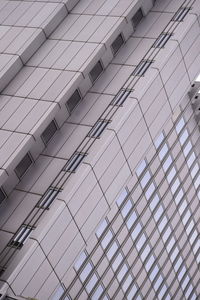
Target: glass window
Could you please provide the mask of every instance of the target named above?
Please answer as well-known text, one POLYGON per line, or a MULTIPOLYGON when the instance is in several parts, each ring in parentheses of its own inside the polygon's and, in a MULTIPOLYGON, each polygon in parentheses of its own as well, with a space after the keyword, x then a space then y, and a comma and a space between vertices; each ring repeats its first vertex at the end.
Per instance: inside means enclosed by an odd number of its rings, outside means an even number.
POLYGON ((195 293, 191 296, 193 297, 190 297, 190 300, 196 300, 197 298, 196 294, 195 293))
POLYGON ((200 175, 198 175, 198 176, 194 182, 194 185, 196 189, 199 187, 200 181, 200 175))
POLYGON ((199 168, 198 163, 195 163, 195 164, 191 170, 191 177, 194 179, 195 176, 199 170, 199 168))
POLYGON ((187 206, 187 203, 185 199, 181 204, 179 208, 179 212, 181 216, 182 215, 187 206))
POLYGON ((184 193, 182 189, 180 189, 180 190, 175 197, 175 201, 177 205, 178 205, 184 195, 184 193))
POLYGON ((198 265, 200 262, 200 252, 196 259, 198 265))
POLYGON ((195 244, 194 246, 193 244, 193 250, 195 254, 196 254, 200 247, 200 239, 198 239, 195 244))
POLYGON ((142 60, 136 67, 132 74, 132 75, 139 76, 144 76, 144 75, 149 68, 153 62, 152 60, 142 60))
POLYGON ((141 179, 140 181, 142 188, 144 188, 150 180, 151 179, 151 175, 149 171, 147 171, 141 179))
POLYGON ((112 265, 113 270, 116 271, 123 259, 123 257, 121 253, 119 253, 115 259, 112 265))
POLYGON ((193 163, 194 162, 196 157, 194 152, 193 151, 187 160, 188 167, 190 168, 193 163))
POLYGON ((158 273, 159 271, 159 269, 157 265, 155 265, 155 266, 152 270, 149 276, 149 277, 151 281, 152 282, 158 273))
POLYGON ((145 160, 141 160, 143 161, 141 162, 136 170, 136 173, 138 177, 140 176, 147 166, 147 164, 145 160))
POLYGON ((159 275, 159 276, 155 283, 154 282, 154 287, 155 291, 157 291, 162 283, 163 282, 163 278, 162 275, 159 275))
POLYGON ((124 292, 125 293, 129 287, 133 280, 132 275, 131 277, 130 273, 122 285, 122 288, 124 292))
POLYGON ((140 251, 146 241, 146 237, 143 233, 136 244, 136 247, 138 251, 140 251))
POLYGON ((131 287, 130 291, 127 296, 127 300, 133 300, 133 298, 137 291, 138 290, 136 286, 134 284, 133 287, 131 287))
POLYGON ((167 227, 167 228, 162 237, 163 237, 163 241, 166 242, 172 232, 171 228, 169 227, 167 227))
POLYGON ((143 13, 141 8, 139 8, 132 18, 131 21, 132 21, 133 29, 135 30, 138 24, 139 24, 143 17, 143 13))
MULTIPOLYGON (((185 291, 185 295, 186 299, 188 299, 190 294, 192 293, 193 288, 194 287, 190 284, 186 292, 185 291)), ((190 299, 191 299, 191 298, 190 297, 190 299)))
POLYGON ((180 282, 186 272, 186 268, 187 267, 183 266, 180 271, 178 275, 178 279, 180 282))
POLYGON ((131 200, 128 200, 124 207, 122 208, 121 213, 123 217, 124 218, 125 218, 131 209, 133 205, 132 204, 131 200))
POLYGON ((106 228, 107 228, 108 224, 107 220, 105 219, 104 219, 99 226, 96 231, 96 234, 99 239, 100 237, 103 233, 106 228))
POLYGON ((179 258, 175 264, 174 267, 175 271, 177 272, 181 265, 183 261, 183 260, 180 256, 179 258))
POLYGON ((142 225, 141 227, 140 223, 138 223, 135 228, 131 234, 131 235, 133 239, 134 240, 135 240, 141 231, 142 229, 142 225))
POLYGON ((86 260, 87 256, 85 252, 82 252, 79 257, 74 266, 75 270, 78 271, 84 262, 86 260))
POLYGON ((164 163, 163 164, 163 168, 165 172, 168 170, 172 163, 172 157, 170 154, 166 159, 164 163))
POLYGON ((105 295, 106 296, 103 296, 102 300, 109 300, 111 298, 107 298, 109 297, 105 295))
POLYGON ((112 102, 111 103, 112 105, 121 106, 123 105, 126 99, 127 99, 131 92, 131 90, 121 89, 118 93, 114 98, 112 102))
POLYGON ((188 221, 191 215, 190 211, 188 210, 182 220, 184 225, 186 225, 186 224, 188 221))
POLYGON ((168 147, 167 144, 164 144, 160 150, 158 154, 161 161, 162 161, 165 156, 166 155, 168 151, 168 147))
POLYGON ((156 194, 152 200, 150 204, 150 208, 152 212, 153 211, 159 202, 160 200, 158 195, 156 194))
POLYGON ((117 55, 116 54, 124 43, 124 40, 122 34, 120 33, 111 45, 111 48, 113 52, 113 55, 117 55))
POLYGON ((145 195, 147 200, 149 200, 156 188, 155 187, 154 183, 151 183, 147 190, 146 189, 145 195))
POLYGON ((95 274, 93 274, 92 277, 91 277, 86 285, 86 287, 85 287, 87 292, 90 293, 94 287, 98 280, 97 275, 95 274))
POLYGON ((93 300, 98 300, 103 292, 104 290, 103 286, 101 285, 99 285, 94 293, 91 298, 93 300))
POLYGON ((198 235, 196 230, 195 229, 190 238, 190 244, 192 245, 197 237, 198 235))
POLYGON ((19 248, 21 248, 24 244, 28 238, 31 233, 31 232, 34 228, 30 226, 26 225, 22 225, 16 234, 15 233, 12 239, 9 243, 9 246, 19 248))
POLYGON ((151 249, 149 245, 146 245, 146 246, 141 254, 141 256, 140 256, 142 261, 144 262, 144 261, 150 252, 151 249))
POLYGON ((44 209, 50 208, 49 207, 60 191, 58 189, 50 188, 49 188, 44 195, 40 200, 37 206, 44 209))
POLYGON ((154 215, 155 221, 158 222, 158 221, 162 215, 162 214, 164 211, 163 207, 160 205, 154 215))
POLYGON ((113 233, 109 230, 103 239, 102 238, 101 244, 103 249, 105 249, 108 245, 112 239, 113 235, 113 233))
POLYGON ((57 126, 54 120, 51 121, 51 122, 43 132, 41 136, 42 139, 45 145, 49 144, 48 143, 52 138, 56 132, 57 130, 57 126))
POLYGON ((173 262, 174 262, 176 258, 179 253, 178 247, 175 247, 175 248, 172 253, 170 257, 173 264, 173 262))
POLYGON ((195 225, 193 220, 191 220, 191 221, 188 225, 186 229, 187 236, 188 235, 189 235, 193 228, 194 228, 194 224, 195 225))
POLYGON ((78 153, 74 153, 72 157, 71 157, 67 163, 64 168, 65 171, 70 172, 75 172, 77 168, 80 164, 86 155, 85 153, 80 153, 76 152, 78 153))
POLYGON ((183 128, 185 124, 185 122, 182 116, 181 118, 177 124, 175 128, 176 128, 176 133, 177 131, 178 135, 183 128))
POLYGON ((171 188, 172 194, 176 194, 175 193, 180 185, 180 179, 179 181, 178 177, 172 185, 171 188))
POLYGON ((145 265, 145 267, 147 271, 148 272, 152 266, 155 261, 155 259, 153 255, 151 255, 147 261, 145 265))
POLYGON ((95 138, 99 138, 100 136, 106 128, 110 122, 109 120, 98 120, 94 126, 92 128, 88 134, 88 136, 95 138))
POLYGON ((167 176, 167 180, 169 184, 170 184, 173 179, 174 178, 176 174, 176 170, 174 166, 170 171, 167 176))
POLYGON ((162 133, 156 138, 155 142, 155 146, 157 150, 163 141, 164 139, 164 134, 162 133))
POLYGON ((66 103, 66 106, 69 112, 70 113, 71 113, 81 100, 82 98, 80 93, 78 89, 76 89, 74 93, 72 95, 68 100, 66 103))
POLYGON ((33 162, 31 157, 29 153, 27 153, 20 162, 15 169, 15 172, 17 176, 21 179, 25 174, 29 168, 32 164, 33 162))
POLYGON ((165 215, 159 224, 158 227, 158 228, 160 232, 161 234, 163 230, 167 223, 167 219, 165 215))
POLYGON ((92 82, 94 83, 98 78, 103 71, 103 67, 101 62, 99 60, 97 63, 90 72, 89 74, 92 82))
POLYGON ((181 285, 183 290, 185 289, 190 280, 189 276, 187 274, 181 285))
POLYGON ((89 262, 88 262, 80 274, 80 278, 82 282, 84 282, 92 270, 93 268, 92 264, 89 262))
POLYGON ((186 157, 189 153, 192 148, 192 145, 190 141, 188 141, 183 150, 184 156, 186 157))
POLYGON ((120 283, 126 274, 128 270, 128 268, 126 264, 124 264, 117 275, 117 278, 120 283))
POLYGON ((165 300, 171 300, 171 297, 168 293, 167 296, 166 295, 165 300))
POLYGON ((52 300, 60 300, 60 299, 63 295, 65 291, 63 286, 61 285, 59 285, 54 293, 50 298, 52 300))
POLYGON ((114 255, 118 249, 119 248, 116 242, 114 242, 108 251, 107 254, 108 259, 111 260, 114 255))
POLYGON ((130 229, 136 220, 137 218, 137 216, 135 212, 133 212, 130 216, 126 222, 128 229, 130 229))
POLYGON ((163 48, 170 38, 172 34, 168 33, 160 33, 162 34, 158 37, 153 45, 154 48, 163 48))
POLYGON ((168 244, 166 248, 168 253, 170 252, 175 243, 175 239, 172 237, 170 241, 169 240, 168 244))
POLYGON ((185 129, 179 139, 182 146, 184 144, 187 139, 189 135, 187 129, 185 129))
POLYGON ((120 194, 116 201, 117 205, 120 207, 122 203, 123 203, 127 196, 128 195, 128 191, 124 188, 120 194))
MULTIPOLYGON (((158 299, 161 300, 166 292, 167 290, 167 288, 165 284, 164 284, 159 293, 158 294, 158 299)), ((166 299, 166 298, 165 297, 165 299, 166 299)), ((170 299, 171 299, 171 298, 170 297, 170 299)))
POLYGON ((185 17, 188 13, 190 10, 190 8, 186 7, 180 7, 178 11, 176 13, 173 18, 174 21, 181 22, 183 21, 185 17))

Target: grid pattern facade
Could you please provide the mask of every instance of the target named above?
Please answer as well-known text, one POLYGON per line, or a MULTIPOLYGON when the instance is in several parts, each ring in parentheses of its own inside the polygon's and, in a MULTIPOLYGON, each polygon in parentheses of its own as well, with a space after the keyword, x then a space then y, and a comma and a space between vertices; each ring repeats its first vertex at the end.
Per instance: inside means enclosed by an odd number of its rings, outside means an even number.
POLYGON ((96 232, 97 243, 94 248, 88 247, 80 255, 74 266, 77 275, 67 290, 72 299, 83 299, 85 294, 90 299, 147 299, 151 298, 156 299, 198 299, 199 291, 199 274, 198 267, 200 260, 199 220, 198 216, 200 208, 199 201, 200 180, 198 159, 199 155, 199 129, 195 121, 190 102, 180 113, 170 128, 172 121, 168 126, 168 131, 160 134, 155 141, 155 149, 151 152, 151 158, 146 157, 139 165, 136 171, 137 177, 137 182, 131 191, 127 186, 116 200, 117 209, 113 208, 116 213, 111 212, 101 223, 96 232))
MULTIPOLYGON (((200 57, 199 53, 200 35, 198 15, 199 3, 194 1, 157 0, 155 6, 150 10, 154 1, 127 1, 125 6, 122 0, 81 1, 55 1, 56 10, 52 13, 53 4, 48 2, 46 6, 43 0, 27 3, 27 13, 30 7, 49 6, 48 18, 42 29, 45 33, 45 42, 36 43, 34 38, 31 44, 34 50, 17 70, 18 74, 2 92, 3 104, 1 114, 7 111, 1 132, 29 135, 23 144, 16 137, 13 146, 14 154, 6 153, 8 162, 2 161, 0 200, 1 207, 0 228, 0 298, 23 299, 30 296, 45 300, 151 299, 198 299, 200 293, 199 272, 198 268, 200 260, 199 221, 200 174, 199 169, 199 132, 197 111, 199 106, 186 96, 199 70, 200 57), (7 110, 15 98, 17 104, 11 113, 7 110)), ((0 14, 10 10, 12 22, 16 23, 16 13, 24 6, 11 1, 0 7, 0 14)), ((22 60, 24 53, 19 53, 22 60)))

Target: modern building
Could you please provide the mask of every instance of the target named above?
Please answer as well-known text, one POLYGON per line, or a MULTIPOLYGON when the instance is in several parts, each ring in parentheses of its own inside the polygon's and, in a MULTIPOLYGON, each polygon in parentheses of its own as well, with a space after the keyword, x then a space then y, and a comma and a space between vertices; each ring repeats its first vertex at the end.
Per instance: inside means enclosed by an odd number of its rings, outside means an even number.
POLYGON ((1 0, 0 8, 0 164, 0 300, 21 300, 31 298, 39 300, 141 300, 200 299, 200 166, 199 162, 200 146, 199 124, 200 120, 199 84, 200 62, 200 1, 193 0, 1 0))

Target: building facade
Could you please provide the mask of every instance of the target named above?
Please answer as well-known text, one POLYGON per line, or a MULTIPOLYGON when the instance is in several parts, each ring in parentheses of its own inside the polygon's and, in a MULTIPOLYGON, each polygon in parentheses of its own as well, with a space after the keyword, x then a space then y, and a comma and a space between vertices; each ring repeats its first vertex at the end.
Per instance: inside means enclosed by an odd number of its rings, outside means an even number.
POLYGON ((0 300, 35 298, 41 300, 156 299, 200 299, 200 222, 199 119, 200 106, 198 96, 200 85, 197 77, 200 72, 200 3, 196 0, 142 0, 82 0, 26 1, 4 0, 0 5, 1 70, 0 123, 1 146, 0 195, 0 300))

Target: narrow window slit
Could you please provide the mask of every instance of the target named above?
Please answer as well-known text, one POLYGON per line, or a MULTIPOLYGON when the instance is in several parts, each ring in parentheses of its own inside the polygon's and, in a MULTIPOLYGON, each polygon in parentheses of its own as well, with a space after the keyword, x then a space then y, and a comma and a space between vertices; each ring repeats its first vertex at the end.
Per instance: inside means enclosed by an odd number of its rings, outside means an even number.
POLYGON ((13 237, 9 244, 10 247, 15 247, 19 249, 23 246, 25 242, 28 238, 30 236, 31 232, 31 231, 35 228, 27 225, 22 225, 18 231, 13 237))
POLYGON ((109 120, 98 120, 94 126, 93 127, 88 134, 88 136, 95 138, 99 138, 100 136, 106 128, 110 122, 109 120))
POLYGON ((47 145, 51 139, 52 139, 58 128, 56 123, 55 120, 52 120, 50 123, 43 132, 41 136, 42 139, 45 145, 47 145))
POLYGON ((122 106, 123 104, 126 100, 130 94, 131 92, 131 90, 121 89, 118 93, 114 98, 112 102, 110 103, 114 106, 122 106))
POLYGON ((142 60, 136 67, 132 74, 132 75, 139 76, 144 76, 144 75, 149 68, 153 62, 152 60, 142 60))
POLYGON ((78 167, 86 155, 86 153, 82 153, 78 152, 74 154, 67 163, 64 168, 65 171, 68 172, 75 172, 78 167))
POLYGON ((50 187, 42 197, 39 202, 37 206, 40 208, 47 209, 48 209, 51 204, 61 190, 50 187))

